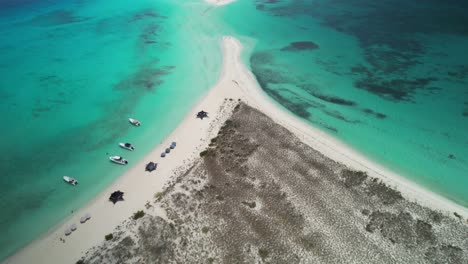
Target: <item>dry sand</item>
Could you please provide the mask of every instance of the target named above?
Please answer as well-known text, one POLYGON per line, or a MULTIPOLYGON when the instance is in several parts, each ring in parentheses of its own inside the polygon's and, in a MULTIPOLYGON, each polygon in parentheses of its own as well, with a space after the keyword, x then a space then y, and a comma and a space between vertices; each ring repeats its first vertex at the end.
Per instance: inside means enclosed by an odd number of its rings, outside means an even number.
MULTIPOLYGON (((211 138, 215 136, 221 126, 230 115, 238 99, 256 108, 290 131, 306 144, 328 157, 353 169, 365 171, 372 177, 382 178, 385 182, 401 191, 404 197, 412 201, 417 201, 432 208, 439 209, 448 214, 455 212, 464 217, 468 217, 467 209, 426 190, 396 174, 369 160, 361 154, 317 129, 311 127, 275 104, 262 92, 253 76, 240 61, 241 43, 232 37, 223 37, 223 68, 218 82, 192 110, 178 127, 164 142, 131 168, 113 184, 86 206, 75 213, 48 233, 32 243, 10 258, 4 263, 74 263, 84 255, 89 248, 99 245, 108 233, 138 210, 144 209, 146 202, 154 200, 155 193, 162 191, 165 184, 169 182, 172 176, 193 163, 201 151, 206 148, 211 138), (125 201, 113 205, 108 200, 109 194, 116 189, 125 192, 125 201), (177 148, 164 159, 159 158, 160 154, 172 141, 177 141, 177 148), (158 169, 152 173, 144 172, 144 167, 150 160, 159 163, 158 169), (201 109, 210 112, 210 117, 202 121, 193 117, 201 109), (74 223, 78 224, 78 229, 69 236, 64 236, 65 229, 74 223), (79 218, 86 213, 92 214, 91 220, 84 224, 79 224, 79 218), (66 242, 61 242, 60 238, 64 238, 66 242)), ((154 210, 154 214, 165 214, 160 210, 154 210)))

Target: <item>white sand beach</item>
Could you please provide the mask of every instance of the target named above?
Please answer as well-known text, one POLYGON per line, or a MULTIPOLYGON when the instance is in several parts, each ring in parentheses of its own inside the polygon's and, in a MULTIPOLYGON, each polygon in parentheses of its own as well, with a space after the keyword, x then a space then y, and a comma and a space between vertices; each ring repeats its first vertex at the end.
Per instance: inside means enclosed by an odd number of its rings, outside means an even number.
MULTIPOLYGON (((190 161, 198 157, 200 152, 207 147, 210 139, 215 136, 219 128, 239 99, 258 109, 295 134, 307 144, 334 160, 345 164, 351 168, 365 171, 371 176, 381 178, 386 183, 400 191, 404 197, 448 214, 455 212, 468 218, 468 209, 458 205, 413 183, 368 159, 363 155, 292 115, 272 102, 259 87, 253 75, 243 64, 240 58, 242 46, 238 40, 232 37, 224 37, 222 41, 223 53, 223 67, 219 80, 191 111, 187 115, 175 131, 141 160, 135 164, 114 183, 87 205, 73 214, 61 224, 8 259, 3 263, 75 263, 87 250, 103 241, 105 235, 111 233, 121 222, 130 217, 135 212, 144 208, 146 202, 154 200, 155 193, 162 191, 164 186, 171 178, 175 171, 189 165, 190 161), (107 199, 114 190, 123 190, 125 200, 114 205, 107 199), (173 141, 177 141, 177 147, 165 158, 160 158, 160 154, 173 141), (150 160, 158 163, 158 169, 151 173, 144 171, 145 166, 150 160), (202 109, 209 113, 209 118, 202 120, 195 118, 195 114, 202 109), (64 235, 65 230, 73 224, 77 224, 77 230, 68 236, 64 235), (87 213, 91 214, 92 218, 84 224, 80 224, 80 218, 87 213)), ((218 4, 232 2, 230 1, 208 1, 218 4)))

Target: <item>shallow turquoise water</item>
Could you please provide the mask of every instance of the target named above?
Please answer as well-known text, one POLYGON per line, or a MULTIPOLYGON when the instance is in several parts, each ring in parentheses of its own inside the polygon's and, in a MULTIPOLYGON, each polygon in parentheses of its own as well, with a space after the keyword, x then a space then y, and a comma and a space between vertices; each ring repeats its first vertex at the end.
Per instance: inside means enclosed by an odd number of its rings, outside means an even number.
POLYGON ((468 136, 468 43, 467 18, 468 5, 459 1, 411 1, 389 0, 385 1, 349 0, 328 1, 324 0, 296 1, 240 0, 226 8, 220 14, 232 33, 239 37, 249 37, 252 51, 245 59, 265 92, 285 108, 331 135, 340 139, 377 161, 404 175, 408 178, 460 204, 468 206, 468 136))
POLYGON ((130 1, 109 1, 94 1, 14 2, 14 7, 1 9, 0 34, 0 110, 4 119, 2 129, 3 155, 0 159, 0 185, 2 189, 0 225, 0 260, 56 224, 73 210, 80 207, 112 182, 128 168, 109 163, 107 154, 124 156, 131 163, 138 160, 172 131, 182 119, 190 108, 216 80, 221 62, 219 37, 211 26, 196 26, 206 24, 203 19, 192 19, 193 14, 205 10, 206 6, 195 1, 154 1, 150 0, 130 1), (117 142, 131 141, 138 149, 131 153, 117 147, 117 142), (61 181, 64 174, 78 179, 80 183, 75 189, 61 181), (127 122, 128 117, 138 118, 144 124, 137 129, 127 122))
POLYGON ((299 1, 240 0, 228 6, 213 8, 198 0, 161 0, 115 1, 57 0, 48 2, 29 0, 4 0, 0 10, 0 110, 3 115, 3 155, 0 159, 2 197, 0 201, 0 260, 41 234, 88 201, 112 182, 127 169, 107 162, 107 154, 123 155, 131 163, 139 159, 173 130, 190 108, 216 80, 221 62, 219 43, 220 35, 235 35, 246 46, 242 57, 268 95, 291 112, 409 178, 463 205, 468 206, 468 136, 468 56, 467 5, 454 1, 406 1, 328 0, 299 1), (61 181, 63 175, 75 176, 81 182, 77 188, 72 188, 61 181), (130 153, 118 148, 116 143, 129 140, 138 150, 130 153), (128 124, 127 117, 137 117, 144 125, 136 129, 128 124))

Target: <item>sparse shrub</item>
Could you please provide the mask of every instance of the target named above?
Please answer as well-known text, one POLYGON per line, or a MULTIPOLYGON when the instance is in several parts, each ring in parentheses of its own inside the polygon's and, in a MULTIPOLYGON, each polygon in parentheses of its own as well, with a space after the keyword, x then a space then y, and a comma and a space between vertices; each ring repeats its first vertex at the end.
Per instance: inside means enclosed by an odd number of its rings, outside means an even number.
POLYGON ((135 214, 134 212, 133 219, 136 220, 143 217, 145 214, 143 210, 139 210, 141 211, 137 211, 135 214))
POLYGON ((441 212, 437 211, 431 211, 429 215, 430 219, 434 222, 439 224, 443 220, 444 216, 441 212))
POLYGON ((355 186, 361 185, 366 179, 367 178, 367 174, 365 172, 361 171, 355 171, 347 169, 346 169, 341 172, 342 176, 343 175, 345 182, 344 180, 345 187, 349 188, 355 186))
POLYGON ((145 205, 145 208, 148 209, 152 207, 152 206, 148 200, 145 205))
POLYGON ((81 259, 77 261, 76 264, 85 264, 84 260, 82 259, 81 259))
POLYGON ((368 224, 367 224, 365 229, 366 229, 367 232, 373 233, 375 231, 376 227, 370 223, 368 224))
POLYGON ((157 200, 155 201, 160 201, 162 198, 163 197, 163 193, 162 192, 159 192, 155 193, 154 198, 157 200))
POLYGON ((113 234, 111 234, 113 233, 109 234, 105 236, 105 240, 108 241, 113 239, 113 234))
POLYGON ((256 207, 256 203, 255 201, 253 202, 242 201, 241 203, 249 207, 250 208, 254 208, 256 207))
POLYGON ((258 253, 261 258, 263 261, 267 258, 269 254, 268 250, 262 248, 258 250, 258 253))
POLYGON ((209 227, 206 227, 206 226, 202 228, 202 232, 206 234, 209 230, 209 227))
POLYGON ((370 196, 376 196, 381 200, 384 205, 391 205, 399 201, 399 200, 403 200, 403 198, 400 192, 388 186, 384 183, 374 178, 372 181, 367 184, 367 194, 370 196))
POLYGON ((214 157, 212 156, 216 156, 216 154, 214 150, 212 149, 207 149, 201 152, 200 153, 200 157, 210 156, 214 157))

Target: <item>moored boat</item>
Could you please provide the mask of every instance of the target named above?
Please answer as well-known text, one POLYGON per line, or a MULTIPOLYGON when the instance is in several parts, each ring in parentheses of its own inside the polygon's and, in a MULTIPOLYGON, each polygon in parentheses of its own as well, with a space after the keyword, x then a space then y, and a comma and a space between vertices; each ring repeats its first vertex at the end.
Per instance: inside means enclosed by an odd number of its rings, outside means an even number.
POLYGON ((63 176, 63 180, 68 183, 74 186, 78 184, 78 181, 75 179, 71 177, 67 176, 63 176))
POLYGON ((125 149, 132 151, 135 149, 133 145, 129 143, 119 143, 119 146, 125 149))
POLYGON ((110 160, 115 163, 123 165, 127 165, 128 163, 128 161, 123 158, 119 156, 113 156, 109 157, 110 160))
POLYGON ((137 126, 137 127, 141 125, 140 121, 137 120, 132 118, 129 118, 129 122, 135 126, 137 126))

